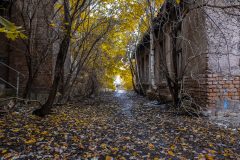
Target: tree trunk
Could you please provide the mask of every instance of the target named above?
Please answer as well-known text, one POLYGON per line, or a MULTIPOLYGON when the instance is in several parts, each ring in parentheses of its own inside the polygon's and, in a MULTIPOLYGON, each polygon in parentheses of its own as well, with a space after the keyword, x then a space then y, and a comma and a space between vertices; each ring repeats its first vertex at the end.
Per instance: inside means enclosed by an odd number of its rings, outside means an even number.
POLYGON ((155 4, 155 0, 153 0, 150 4, 151 17, 150 26, 150 49, 149 66, 149 81, 150 87, 149 89, 151 90, 155 88, 156 87, 155 82, 155 52, 154 35, 154 28, 153 24, 154 25, 152 21, 153 21, 154 15, 155 4))
POLYGON ((33 83, 34 79, 31 75, 29 75, 26 85, 23 95, 23 97, 24 99, 29 98, 33 83))
POLYGON ((66 22, 64 28, 65 26, 66 33, 65 31, 65 35, 60 45, 60 49, 58 53, 56 62, 55 67, 54 78, 53 82, 48 98, 46 102, 41 108, 34 111, 33 114, 37 115, 41 117, 42 117, 50 113, 51 111, 52 106, 54 102, 61 78, 64 72, 64 65, 70 43, 71 37, 71 29, 72 23, 70 13, 70 9, 69 2, 68 0, 64 0, 63 2, 64 10, 64 21, 66 22))
POLYGON ((69 46, 70 40, 70 35, 67 35, 62 42, 60 46, 60 50, 58 54, 56 63, 55 68, 55 72, 54 79, 51 90, 50 91, 48 98, 46 102, 41 108, 34 111, 33 114, 35 114, 39 116, 45 116, 45 115, 50 113, 51 109, 55 99, 58 88, 61 78, 64 69, 64 65, 69 46))
POLYGON ((178 67, 178 61, 177 44, 177 34, 178 30, 177 25, 174 28, 173 32, 172 30, 172 46, 173 46, 172 50, 172 54, 173 70, 174 75, 173 82, 174 80, 173 85, 173 92, 172 94, 174 102, 174 104, 177 108, 179 105, 179 86, 178 77, 179 79, 178 72, 179 68, 178 67))

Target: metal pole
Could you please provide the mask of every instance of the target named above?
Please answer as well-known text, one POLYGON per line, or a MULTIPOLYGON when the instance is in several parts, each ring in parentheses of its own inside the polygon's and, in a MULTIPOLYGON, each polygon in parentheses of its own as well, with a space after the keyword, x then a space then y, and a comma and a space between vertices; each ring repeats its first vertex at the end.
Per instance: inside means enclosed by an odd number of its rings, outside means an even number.
POLYGON ((19 93, 19 71, 17 74, 17 86, 16 93, 16 97, 18 97, 19 93))

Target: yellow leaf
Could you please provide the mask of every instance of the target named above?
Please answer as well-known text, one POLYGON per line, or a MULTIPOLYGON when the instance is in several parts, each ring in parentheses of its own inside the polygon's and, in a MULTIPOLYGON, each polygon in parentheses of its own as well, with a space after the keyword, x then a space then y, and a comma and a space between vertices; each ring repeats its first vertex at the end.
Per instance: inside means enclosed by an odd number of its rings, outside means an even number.
POLYGON ((14 128, 16 129, 11 129, 12 132, 19 132, 21 130, 18 128, 14 128))
POLYGON ((213 147, 213 144, 211 143, 208 144, 210 145, 208 146, 213 147))
POLYGON ((179 4, 180 2, 180 0, 176 0, 176 3, 179 4))
POLYGON ((46 131, 41 132, 42 135, 47 135, 49 133, 46 131))
POLYGON ((103 143, 102 145, 101 143, 101 148, 105 149, 107 146, 107 145, 103 143))
POLYGON ((133 154, 135 157, 139 155, 137 154, 139 153, 135 152, 133 154))
POLYGON ((5 149, 4 151, 3 149, 1 153, 4 154, 8 151, 5 149))
POLYGON ((25 144, 31 144, 36 143, 36 139, 35 138, 31 138, 33 139, 27 140, 26 139, 25 144))
POLYGON ((58 26, 54 23, 48 24, 52 27, 54 27, 58 26))
POLYGON ((155 148, 155 146, 154 145, 150 143, 148 146, 150 150, 154 150, 155 148))
POLYGON ((185 127, 183 128, 179 128, 180 131, 186 131, 188 129, 185 127))
POLYGON ((126 160, 126 158, 125 157, 121 157, 120 160, 126 160))
POLYGON ((19 37, 22 39, 27 39, 28 38, 25 34, 21 33, 19 33, 19 37))
POLYGON ((44 138, 42 137, 37 140, 40 141, 44 140, 44 138))
POLYGON ((205 156, 203 154, 199 154, 198 157, 198 159, 205 159, 205 156))
POLYGON ((207 160, 214 160, 213 156, 210 155, 206 155, 207 160))
POLYGON ((216 154, 216 151, 214 150, 209 150, 209 153, 214 154, 216 154))
POLYGON ((168 153, 168 155, 174 156, 176 155, 172 152, 174 151, 169 150, 168 153))
POLYGON ((106 156, 106 159, 104 160, 112 160, 114 159, 110 156, 106 156))
POLYGON ((173 150, 175 150, 176 146, 174 145, 173 144, 170 148, 173 150))
POLYGON ((114 155, 115 154, 119 151, 119 148, 115 147, 111 149, 114 155))

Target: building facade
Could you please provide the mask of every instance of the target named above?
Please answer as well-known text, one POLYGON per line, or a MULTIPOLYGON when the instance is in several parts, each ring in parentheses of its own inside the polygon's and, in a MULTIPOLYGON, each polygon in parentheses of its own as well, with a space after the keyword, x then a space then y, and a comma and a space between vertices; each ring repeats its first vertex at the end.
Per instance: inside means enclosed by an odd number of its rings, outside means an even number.
MULTIPOLYGON (((182 96, 189 96, 195 104, 207 107, 214 107, 219 103, 226 101, 234 101, 239 102, 240 98, 240 24, 240 19, 233 14, 240 14, 232 8, 230 11, 222 9, 225 6, 235 5, 235 2, 215 1, 208 1, 208 3, 197 1, 187 5, 175 6, 177 4, 165 3, 161 9, 158 15, 153 22, 155 30, 154 36, 155 60, 154 59, 155 80, 157 88, 156 94, 161 97, 167 97, 171 93, 168 86, 169 82, 166 76, 174 82, 178 82, 178 89, 182 96), (187 15, 183 12, 186 8, 188 10, 187 15)), ((150 48, 149 31, 143 37, 137 48, 136 62, 140 77, 136 77, 137 87, 142 86, 146 93, 149 87, 149 63, 153 63, 149 59, 150 48)))
MULTIPOLYGON (((36 74, 31 87, 31 95, 34 99, 35 94, 48 91, 50 87, 52 82, 53 64, 53 54, 52 56, 53 48, 53 40, 49 39, 52 38, 51 33, 49 26, 51 15, 52 15, 53 5, 47 1, 20 1, 4 0, 0 2, 0 15, 14 23, 18 26, 21 26, 24 31, 24 34, 29 38, 25 39, 27 40, 17 39, 13 41, 7 39, 4 34, 0 34, 0 62, 5 64, 9 67, 7 67, 0 63, 0 76, 5 82, 0 80, 1 88, 5 88, 5 90, 12 89, 12 85, 16 87, 17 85, 17 71, 21 73, 19 77, 19 96, 24 92, 29 77, 29 66, 31 66, 32 73, 36 74)), ((12 95, 15 93, 15 89, 13 89, 12 95)))

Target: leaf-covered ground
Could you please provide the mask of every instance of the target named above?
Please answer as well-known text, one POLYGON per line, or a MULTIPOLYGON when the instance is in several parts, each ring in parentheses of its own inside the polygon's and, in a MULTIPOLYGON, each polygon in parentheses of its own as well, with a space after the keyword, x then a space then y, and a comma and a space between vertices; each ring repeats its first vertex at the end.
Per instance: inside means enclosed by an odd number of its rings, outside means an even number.
POLYGON ((102 94, 100 99, 98 99, 92 103, 78 103, 74 105, 62 106, 57 107, 53 114, 43 119, 33 116, 23 112, 14 112, 0 119, 0 159, 82 159, 86 158, 105 159, 109 160, 114 159, 186 159, 206 159, 210 160, 215 159, 240 159, 240 130, 222 129, 204 119, 176 116, 172 114, 164 113, 161 107, 143 105, 147 101, 143 98, 132 94, 122 93, 102 94))

